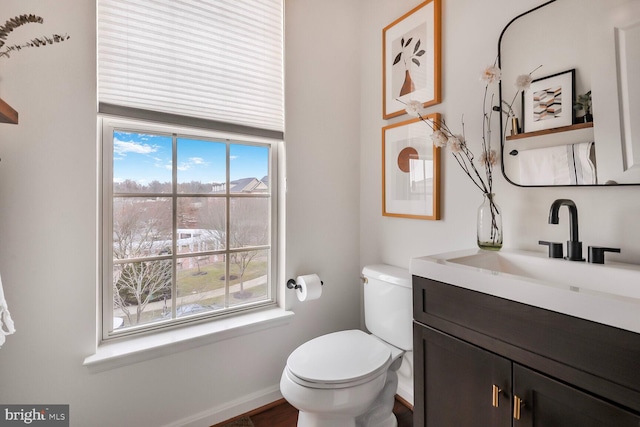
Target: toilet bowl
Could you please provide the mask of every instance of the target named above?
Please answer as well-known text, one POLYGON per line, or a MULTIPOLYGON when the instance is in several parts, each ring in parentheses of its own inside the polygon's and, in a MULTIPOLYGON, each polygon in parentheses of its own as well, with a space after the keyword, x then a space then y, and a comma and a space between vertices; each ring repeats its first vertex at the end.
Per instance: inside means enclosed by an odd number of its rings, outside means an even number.
POLYGON ((393 399, 397 386, 397 376, 395 372, 400 365, 403 352, 360 330, 348 330, 325 335, 309 341, 296 349, 289 357, 280 382, 280 389, 286 400, 299 410, 298 427, 354 427, 358 426, 377 427, 396 427, 397 423, 392 413, 393 399), (385 396, 391 396, 391 404, 387 411, 384 399, 385 396), (379 418, 378 423, 372 423, 379 418))
POLYGON ((371 334, 358 330, 349 330, 332 333, 315 338, 301 345, 291 353, 281 376, 280 389, 283 396, 290 404, 299 410, 297 427, 397 427, 397 421, 393 413, 394 398, 398 383, 397 372, 405 352, 412 349, 412 319, 411 278, 407 270, 384 265, 368 266, 363 271, 365 282, 365 322, 371 334))

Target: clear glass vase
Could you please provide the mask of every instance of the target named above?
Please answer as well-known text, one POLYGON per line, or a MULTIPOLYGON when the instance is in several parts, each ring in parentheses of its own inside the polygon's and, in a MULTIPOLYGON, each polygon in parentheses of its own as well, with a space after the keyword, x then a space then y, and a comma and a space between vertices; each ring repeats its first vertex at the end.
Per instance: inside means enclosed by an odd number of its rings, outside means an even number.
POLYGON ((500 250, 502 246, 503 242, 502 222, 501 211, 499 207, 495 202, 495 194, 485 193, 483 203, 479 206, 477 216, 477 244, 481 249, 490 250, 500 250))

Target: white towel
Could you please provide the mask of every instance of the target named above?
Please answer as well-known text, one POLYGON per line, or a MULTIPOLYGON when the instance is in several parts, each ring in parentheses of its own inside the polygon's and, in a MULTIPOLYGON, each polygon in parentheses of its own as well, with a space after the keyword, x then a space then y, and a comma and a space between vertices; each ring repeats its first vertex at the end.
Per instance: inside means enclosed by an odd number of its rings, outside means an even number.
POLYGON ((1 279, 0 277, 0 349, 6 340, 5 336, 15 333, 14 323, 11 317, 4 294, 1 279))
POLYGON ((595 166, 590 157, 593 142, 572 144, 520 151, 518 155, 520 171, 520 183, 524 185, 576 185, 597 184, 597 178, 595 166))
POLYGON ((597 184, 596 166, 592 160, 595 160, 595 151, 591 154, 594 147, 594 142, 584 143, 572 144, 573 149, 574 163, 576 176, 576 180, 575 184, 597 184))

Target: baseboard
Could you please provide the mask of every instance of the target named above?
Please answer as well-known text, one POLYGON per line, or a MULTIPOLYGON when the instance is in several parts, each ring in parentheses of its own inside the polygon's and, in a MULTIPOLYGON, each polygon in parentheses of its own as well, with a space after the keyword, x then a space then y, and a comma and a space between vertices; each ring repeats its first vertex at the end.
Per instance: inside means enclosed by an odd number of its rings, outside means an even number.
MULTIPOLYGON (((162 427, 208 427, 235 419, 239 417, 254 415, 267 409, 272 405, 283 402, 283 397, 278 386, 274 386, 251 394, 240 399, 234 400, 171 423, 162 427)), ((409 408, 413 410, 413 390, 409 391, 399 387, 395 398, 409 408)))
POLYGON ((166 425, 163 427, 209 427, 229 420, 242 415, 253 412, 257 408, 261 408, 283 398, 278 385, 252 393, 242 398, 231 401, 166 425))
POLYGON ((396 398, 400 398, 407 407, 413 408, 414 397, 413 394, 413 389, 411 388, 404 387, 403 384, 399 384, 397 391, 396 398))
POLYGON ((267 411, 285 403, 287 401, 283 398, 253 410, 247 413, 244 413, 235 417, 210 427, 221 427, 230 423, 238 420, 244 418, 250 418, 253 416, 267 411))
POLYGON ((413 411, 414 408, 412 403, 409 402, 400 396, 401 395, 396 394, 395 397, 396 401, 400 402, 403 405, 412 411, 413 411))

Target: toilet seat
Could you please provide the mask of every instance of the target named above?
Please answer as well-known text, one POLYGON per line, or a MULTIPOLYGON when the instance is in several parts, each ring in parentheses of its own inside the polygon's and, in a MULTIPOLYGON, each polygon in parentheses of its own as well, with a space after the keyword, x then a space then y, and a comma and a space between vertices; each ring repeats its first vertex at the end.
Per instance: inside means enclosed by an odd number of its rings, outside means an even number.
POLYGON ((347 330, 333 333, 315 338, 303 344, 293 351, 287 360, 286 372, 288 377, 294 382, 305 387, 316 388, 345 388, 365 383, 385 373, 392 361, 392 353, 388 345, 374 337, 360 330, 347 330))

